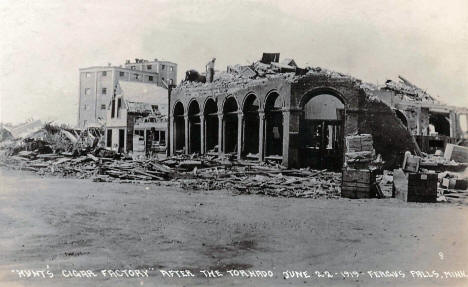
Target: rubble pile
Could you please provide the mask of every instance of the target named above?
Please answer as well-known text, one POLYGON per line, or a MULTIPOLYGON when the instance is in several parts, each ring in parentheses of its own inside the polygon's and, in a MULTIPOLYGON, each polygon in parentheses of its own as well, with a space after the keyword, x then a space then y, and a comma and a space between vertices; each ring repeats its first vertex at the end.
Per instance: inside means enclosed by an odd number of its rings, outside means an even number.
POLYGON ((261 164, 252 162, 240 161, 231 161, 227 159, 220 159, 215 156, 191 156, 181 155, 161 160, 149 159, 138 161, 125 157, 103 149, 98 149, 91 153, 75 157, 62 154, 41 154, 37 151, 22 151, 15 155, 2 158, 0 165, 15 169, 33 171, 40 175, 46 175, 81 178, 88 178, 98 182, 113 182, 128 183, 157 182, 193 190, 218 190, 223 189, 232 190, 239 194, 262 194, 271 196, 318 198, 316 197, 336 198, 340 197, 340 174, 326 171, 319 171, 303 169, 299 170, 286 170, 276 165, 265 163, 261 164))
POLYGON ((434 103, 438 102, 437 100, 427 93, 427 92, 416 86, 401 76, 399 76, 399 81, 387 80, 385 84, 385 89, 394 91, 403 96, 410 101, 421 101, 434 103))

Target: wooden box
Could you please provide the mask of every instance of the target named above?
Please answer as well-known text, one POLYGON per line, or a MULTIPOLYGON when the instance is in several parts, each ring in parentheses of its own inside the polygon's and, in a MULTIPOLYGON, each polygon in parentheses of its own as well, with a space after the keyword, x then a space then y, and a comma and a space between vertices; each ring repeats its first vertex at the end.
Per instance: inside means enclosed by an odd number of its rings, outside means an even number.
POLYGON ((405 174, 401 169, 396 169, 398 170, 394 170, 394 183, 393 196, 404 201, 409 202, 436 202, 437 198, 437 187, 438 177, 436 173, 409 173, 405 174))
POLYGON ((342 172, 342 177, 341 196, 348 198, 370 198, 375 197, 375 190, 374 186, 375 182, 375 173, 368 170, 362 169, 363 170, 345 168, 342 172))

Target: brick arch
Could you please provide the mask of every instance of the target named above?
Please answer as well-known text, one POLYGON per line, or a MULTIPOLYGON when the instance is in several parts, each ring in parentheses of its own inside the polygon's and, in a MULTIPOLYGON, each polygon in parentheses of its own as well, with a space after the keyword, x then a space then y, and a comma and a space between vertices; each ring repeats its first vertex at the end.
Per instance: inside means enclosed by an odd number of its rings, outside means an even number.
POLYGON ((197 98, 192 98, 192 100, 191 98, 186 106, 185 113, 188 114, 189 112, 190 106, 195 102, 197 104, 200 111, 201 113, 202 111, 202 109, 200 103, 197 98))
POLYGON ((274 89, 267 92, 267 93, 264 100, 263 105, 263 110, 266 110, 266 105, 269 99, 272 95, 272 94, 276 93, 281 99, 281 107, 284 108, 285 106, 285 99, 281 93, 278 90, 274 89))
POLYGON ((247 99, 251 96, 253 96, 258 100, 259 104, 259 108, 260 110, 263 104, 260 97, 255 93, 251 91, 244 95, 244 97, 242 99, 242 105, 241 105, 239 110, 244 111, 245 106, 246 102, 247 99))
POLYGON ((221 112, 225 113, 224 112, 224 108, 227 101, 231 98, 233 98, 235 100, 237 107, 237 111, 239 111, 240 106, 237 97, 233 95, 228 95, 230 96, 225 97, 222 102, 221 108, 221 112))
POLYGON ((182 105, 183 113, 184 114, 186 114, 187 113, 186 108, 183 104, 182 101, 179 100, 175 102, 172 108, 172 116, 176 115, 175 114, 175 110, 178 104, 181 104, 182 105))
POLYGON ((346 109, 347 109, 348 105, 347 100, 339 91, 331 87, 319 87, 306 91, 304 94, 301 98, 299 104, 299 109, 303 109, 306 103, 310 100, 316 96, 323 94, 326 94, 331 95, 335 97, 341 101, 346 109))

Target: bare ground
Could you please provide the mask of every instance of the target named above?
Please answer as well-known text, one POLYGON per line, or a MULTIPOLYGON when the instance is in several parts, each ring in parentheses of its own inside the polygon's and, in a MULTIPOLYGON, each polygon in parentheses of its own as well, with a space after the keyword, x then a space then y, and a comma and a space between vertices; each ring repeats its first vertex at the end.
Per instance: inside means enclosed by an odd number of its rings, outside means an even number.
POLYGON ((156 185, 135 185, 111 183, 95 183, 88 180, 53 178, 43 178, 24 172, 0 170, 0 286, 273 286, 468 286, 468 279, 427 278, 417 279, 411 277, 410 271, 448 271, 465 270, 468 274, 468 206, 460 203, 418 204, 400 202, 394 199, 373 200, 275 198, 255 195, 235 195, 228 191, 191 191, 156 185), (149 271, 149 278, 110 278, 99 275, 101 269, 141 269, 149 271), (275 275, 269 279, 230 277, 226 272, 231 269, 272 270, 275 275), (44 270, 47 264, 55 275, 54 279, 20 278, 10 270, 23 269, 44 270), (93 279, 83 278, 63 278, 61 270, 91 270, 100 276, 93 279), (190 269, 196 278, 163 278, 159 269, 168 270, 190 269), (403 271, 407 278, 370 278, 367 272, 373 270, 403 271), (287 270, 308 271, 312 278, 284 279, 282 272, 287 270), (214 279, 205 279, 199 270, 218 270, 226 276, 214 279), (361 271, 359 278, 343 278, 342 271, 361 271), (317 278, 315 271, 329 271, 334 278, 317 278))

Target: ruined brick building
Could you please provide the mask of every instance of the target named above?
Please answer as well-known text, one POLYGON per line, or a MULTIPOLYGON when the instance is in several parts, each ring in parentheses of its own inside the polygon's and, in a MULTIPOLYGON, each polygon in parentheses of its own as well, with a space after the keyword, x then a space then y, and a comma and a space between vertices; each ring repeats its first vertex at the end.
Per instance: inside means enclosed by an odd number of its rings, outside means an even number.
MULTIPOLYGON (((344 136, 358 133, 369 133, 373 135, 376 152, 382 155, 388 167, 396 165, 406 150, 419 154, 420 148, 413 136, 428 135, 432 107, 424 97, 417 93, 413 95, 387 83, 386 87, 376 87, 349 76, 317 68, 300 69, 291 58, 279 63, 279 54, 265 54, 262 60, 249 66, 232 66, 225 72, 215 75, 214 81, 205 83, 185 81, 171 92, 169 107, 169 130, 170 154, 182 153, 214 153, 258 160, 276 160, 288 167, 304 167, 338 169, 342 167, 344 150, 344 136)), ((430 102, 438 112, 448 113, 450 130, 443 129, 447 134, 447 142, 463 138, 459 123, 460 114, 468 114, 467 109, 458 109, 430 102)), ((431 123, 442 122, 446 126, 445 120, 439 119, 431 123)))

